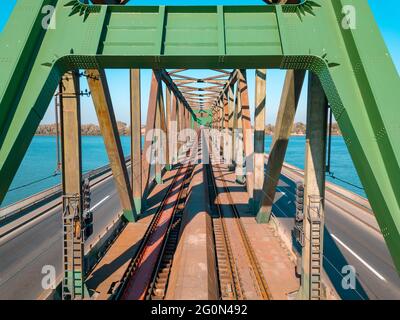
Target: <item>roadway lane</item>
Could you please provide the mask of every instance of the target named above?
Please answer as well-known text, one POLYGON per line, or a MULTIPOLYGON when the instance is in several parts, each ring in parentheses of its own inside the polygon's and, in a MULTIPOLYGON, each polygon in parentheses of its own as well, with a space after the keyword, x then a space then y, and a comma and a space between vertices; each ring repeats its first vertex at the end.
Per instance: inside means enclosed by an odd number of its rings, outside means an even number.
MULTIPOLYGON (((43 276, 41 272, 44 265, 53 265, 56 269, 57 278, 61 277, 62 271, 62 228, 61 205, 28 224, 29 228, 23 227, 13 232, 5 241, 0 240, 0 299, 37 299, 43 292, 41 284, 43 276)), ((97 235, 101 233, 118 215, 122 211, 115 187, 114 180, 111 176, 98 184, 92 188, 92 204, 94 220, 94 230, 93 234, 86 242, 86 247, 95 242, 97 235)))
MULTIPOLYGON (((341 297, 345 299, 400 299, 400 278, 395 268, 381 233, 377 227, 376 219, 371 213, 340 197, 327 189, 326 198, 324 245, 324 268, 341 297), (351 265, 355 267, 357 276, 357 281, 355 290, 350 289, 346 290, 342 288, 342 279, 347 274, 341 272, 344 265, 351 265)), ((295 212, 295 181, 302 180, 298 174, 284 168, 279 184, 277 196, 273 209, 273 213, 288 233, 293 228, 295 212)))

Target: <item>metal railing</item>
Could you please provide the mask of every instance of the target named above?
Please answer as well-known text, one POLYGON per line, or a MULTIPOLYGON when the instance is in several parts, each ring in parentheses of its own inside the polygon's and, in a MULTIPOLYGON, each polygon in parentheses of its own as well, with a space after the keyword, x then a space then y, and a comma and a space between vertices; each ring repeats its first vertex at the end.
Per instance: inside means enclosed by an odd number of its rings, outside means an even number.
MULTIPOLYGON (((57 185, 42 191, 22 200, 16 202, 0 210, 0 222, 0 226, 3 226, 21 217, 44 204, 56 199, 62 195, 62 188, 61 183, 57 185), (1 214, 2 211, 6 211, 11 209, 13 207, 17 207, 6 214, 2 215, 1 214), (33 200, 24 205, 19 205, 28 200, 29 199, 33 200)), ((87 178, 90 180, 93 180, 111 171, 110 164, 103 166, 85 173, 82 178, 83 180, 87 178)), ((124 159, 126 163, 130 162, 130 155, 124 159)))

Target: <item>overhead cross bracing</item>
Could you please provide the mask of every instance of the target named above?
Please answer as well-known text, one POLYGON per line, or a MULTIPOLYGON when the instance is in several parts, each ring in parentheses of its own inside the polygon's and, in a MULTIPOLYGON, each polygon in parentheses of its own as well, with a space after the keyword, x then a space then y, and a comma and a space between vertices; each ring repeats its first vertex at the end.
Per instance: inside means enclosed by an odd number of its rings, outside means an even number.
POLYGON ((195 110, 209 109, 217 100, 225 85, 229 78, 231 71, 214 69, 209 71, 209 76, 195 77, 188 74, 188 69, 176 69, 168 72, 170 76, 191 106, 195 110))

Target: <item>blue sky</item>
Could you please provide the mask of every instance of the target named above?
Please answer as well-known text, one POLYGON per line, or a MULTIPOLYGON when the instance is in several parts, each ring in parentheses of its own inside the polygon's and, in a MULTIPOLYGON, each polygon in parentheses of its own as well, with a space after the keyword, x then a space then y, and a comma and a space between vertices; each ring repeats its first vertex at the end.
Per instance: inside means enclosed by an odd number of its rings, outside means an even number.
MULTIPOLYGON (((399 73, 400 73, 400 8, 398 0, 368 0, 374 15, 399 73)), ((114 107, 117 119, 129 123, 129 79, 127 70, 107 70, 107 74, 114 107)), ((268 70, 267 77, 267 123, 274 123, 275 120, 285 73, 280 70, 268 70)), ((248 4, 256 5, 265 4, 260 0, 241 0, 237 1, 233 0, 132 0, 129 4, 144 5, 199 5, 220 4, 225 5, 248 4)), ((142 123, 145 122, 146 115, 145 111, 147 106, 149 91, 149 87, 151 72, 150 70, 142 70, 142 123)), ((82 123, 97 123, 95 112, 90 98, 82 98, 82 123)), ((15 4, 16 0, 0 0, 2 10, 0 12, 0 30, 2 30, 15 4)), ((306 112, 306 96, 303 91, 295 121, 300 121, 305 122, 306 112)), ((250 99, 251 108, 254 104, 254 70, 248 70, 248 75, 250 99)), ((54 114, 51 106, 42 121, 44 123, 54 123, 54 114)), ((204 70, 192 71, 192 75, 200 77, 207 74, 204 70)), ((84 90, 86 85, 83 80, 82 85, 84 90)))

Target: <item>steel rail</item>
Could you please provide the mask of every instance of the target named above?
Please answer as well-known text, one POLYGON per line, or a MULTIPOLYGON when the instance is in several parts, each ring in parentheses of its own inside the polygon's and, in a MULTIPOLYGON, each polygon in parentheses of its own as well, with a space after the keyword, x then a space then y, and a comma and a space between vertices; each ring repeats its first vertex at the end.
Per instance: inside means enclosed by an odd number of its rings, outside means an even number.
MULTIPOLYGON (((261 296, 265 300, 270 300, 272 296, 267 285, 266 281, 264 277, 255 253, 247 234, 245 230, 238 211, 229 189, 226 184, 225 180, 222 178, 223 187, 229 201, 229 206, 231 207, 233 215, 241 237, 244 246, 248 257, 260 291, 261 296)), ((220 174, 220 177, 222 177, 222 172, 219 166, 217 166, 220 174)))
POLYGON ((175 186, 177 179, 181 172, 184 166, 180 166, 177 172, 174 176, 173 180, 169 186, 166 193, 163 198, 160 205, 151 222, 146 232, 141 241, 140 245, 136 254, 129 264, 120 282, 120 284, 116 291, 111 298, 114 300, 119 300, 124 292, 129 280, 135 272, 138 265, 139 264, 144 253, 144 250, 150 237, 155 230, 157 226, 162 214, 164 210, 165 205, 170 196, 174 186, 175 186))
MULTIPOLYGON (((222 210, 220 201, 218 197, 218 193, 212 168, 207 164, 207 176, 211 183, 212 191, 214 196, 215 202, 210 204, 215 206, 217 214, 218 214, 216 219, 219 223, 221 228, 222 234, 222 244, 224 248, 224 252, 226 256, 228 271, 227 269, 228 275, 227 276, 230 280, 231 288, 234 289, 233 294, 233 299, 240 300, 244 299, 243 291, 241 287, 240 280, 233 255, 233 254, 226 225, 222 210)), ((222 287, 229 285, 226 283, 224 284, 221 278, 221 266, 219 262, 218 255, 220 255, 219 251, 217 247, 217 243, 216 226, 213 219, 212 219, 214 234, 214 238, 216 249, 217 262, 219 283, 220 295, 221 299, 228 298, 232 297, 227 296, 222 287)))
MULTIPOLYGON (((184 190, 188 187, 189 182, 188 180, 191 176, 195 167, 192 165, 187 168, 182 184, 180 188, 177 200, 174 205, 174 208, 161 250, 159 256, 156 267, 153 272, 152 279, 146 296, 146 300, 152 300, 154 296, 159 296, 158 300, 164 299, 168 287, 170 271, 172 267, 173 259, 173 255, 170 259, 170 264, 168 267, 168 274, 163 285, 163 292, 161 296, 156 292, 157 278, 160 277, 162 264, 165 259, 165 256, 167 245, 171 243, 170 238, 171 232, 173 228, 179 236, 180 227, 181 229, 182 216, 178 217, 177 218, 178 212, 183 212, 183 209, 180 209, 179 206, 182 202, 183 199, 187 200, 183 195, 184 190)), ((173 252, 175 253, 177 245, 177 239, 172 244, 174 245, 173 252)))

